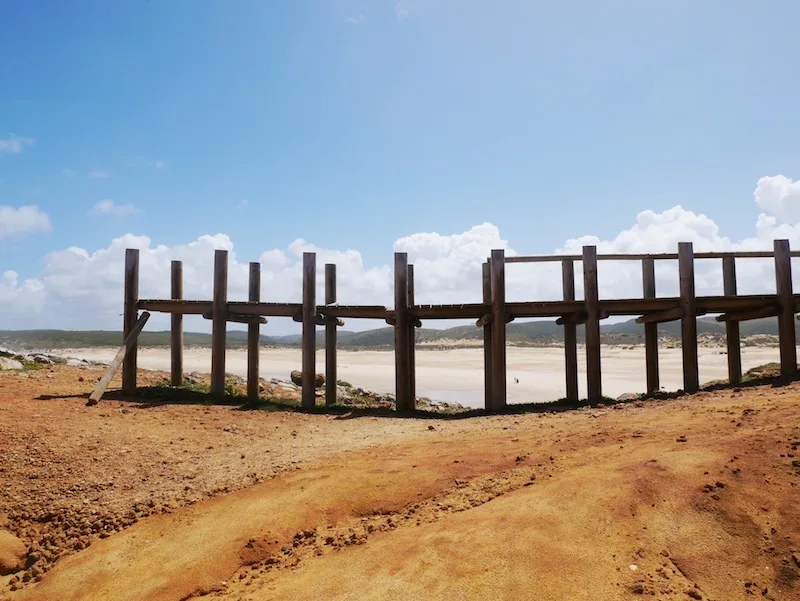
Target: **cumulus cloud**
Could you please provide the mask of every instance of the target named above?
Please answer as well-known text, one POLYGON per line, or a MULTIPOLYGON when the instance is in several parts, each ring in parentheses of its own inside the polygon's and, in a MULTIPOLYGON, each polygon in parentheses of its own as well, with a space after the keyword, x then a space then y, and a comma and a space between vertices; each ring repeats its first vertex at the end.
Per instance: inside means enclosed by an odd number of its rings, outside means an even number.
POLYGON ((760 208, 783 222, 793 225, 800 223, 800 181, 794 181, 780 174, 775 176, 762 177, 758 181, 754 195, 756 203, 760 208))
POLYGON ((109 173, 104 170, 93 170, 88 173, 88 179, 106 179, 110 177, 109 173))
MULTIPOLYGON (((107 248, 91 251, 76 247, 48 254, 41 277, 20 282, 16 274, 8 271, 0 282, 0 327, 21 327, 20 315, 25 315, 24 327, 119 328, 125 248, 140 248, 140 297, 169 298, 170 261, 176 259, 184 262, 184 294, 188 299, 210 299, 212 295, 214 249, 229 250, 229 299, 247 299, 248 260, 259 260, 262 266, 262 300, 299 303, 302 285, 302 253, 317 252, 319 298, 322 302, 324 263, 336 263, 339 303, 393 305, 393 269, 390 255, 378 265, 367 265, 358 249, 327 249, 300 238, 283 248, 265 249, 260 256, 239 259, 234 250, 234 242, 225 234, 207 235, 185 244, 169 246, 156 244, 148 237, 129 234, 113 240, 107 248)), ((582 245, 596 245, 600 253, 676 252, 677 242, 692 241, 696 251, 721 250, 771 250, 775 238, 789 238, 793 247, 800 250, 800 224, 786 223, 774 214, 760 214, 750 237, 735 241, 723 235, 713 219, 677 205, 663 212, 641 211, 629 226, 610 239, 587 236, 566 240, 554 253, 580 255, 582 245)), ((481 298, 481 265, 493 249, 502 248, 509 257, 518 254, 494 224, 484 223, 460 233, 418 233, 396 240, 393 250, 406 253, 415 267, 417 303, 447 303, 478 302, 481 298)), ((506 269, 507 298, 511 301, 560 299, 561 295, 561 267, 557 263, 509 264, 506 269)), ((601 298, 640 297, 642 292, 641 265, 637 262, 601 262, 598 268, 601 298)), ((740 294, 774 293, 774 262, 770 259, 744 259, 737 261, 740 294)), ((705 295, 722 293, 721 261, 700 259, 696 263, 696 292, 705 295)), ((677 261, 657 261, 657 291, 659 296, 677 296, 677 261)), ((274 319, 264 331, 279 334, 297 330, 297 325, 287 320, 274 319)), ((207 321, 187 317, 186 330, 209 330, 207 321)), ((153 315, 150 328, 168 328, 167 316, 153 315)), ((356 330, 381 324, 350 320, 345 327, 356 330)), ((576 264, 576 293, 582 297, 582 273, 576 264)), ((800 269, 795 269, 796 286, 800 289, 800 269)))
POLYGON ((6 138, 0 138, 0 155, 9 154, 18 154, 22 152, 24 148, 33 145, 34 142, 34 138, 28 137, 23 137, 11 134, 6 138))
POLYGON ((119 204, 115 204, 113 200, 108 199, 104 199, 95 204, 88 214, 93 216, 102 215, 109 215, 117 217, 126 217, 134 214, 140 211, 132 203, 119 204))
POLYGON ((49 216, 36 205, 30 205, 18 207, 14 207, 5 205, 0 205, 0 239, 7 237, 21 237, 32 233, 48 231, 52 228, 49 216))

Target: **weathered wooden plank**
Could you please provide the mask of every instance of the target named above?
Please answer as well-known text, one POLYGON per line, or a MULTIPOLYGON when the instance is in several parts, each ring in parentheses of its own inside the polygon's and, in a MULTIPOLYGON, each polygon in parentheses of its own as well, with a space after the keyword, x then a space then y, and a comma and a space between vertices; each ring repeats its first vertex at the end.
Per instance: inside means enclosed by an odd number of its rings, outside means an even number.
POLYGON ((683 318, 684 312, 683 308, 679 307, 675 308, 653 313, 648 313, 636 318, 636 323, 639 324, 655 325, 662 323, 679 320, 683 318))
POLYGON ((262 302, 256 303, 233 301, 228 303, 229 312, 233 314, 246 315, 258 315, 272 317, 294 317, 302 312, 302 303, 268 303, 262 302))
MULTIPOLYGON (((123 335, 123 342, 130 335, 137 321, 137 315, 139 284, 139 249, 127 249, 125 257, 124 292, 123 335)), ((126 394, 135 394, 137 386, 137 345, 135 344, 125 353, 122 371, 122 391, 126 394)))
POLYGON ((316 302, 316 254, 312 252, 303 252, 303 291, 302 314, 302 395, 301 406, 306 409, 314 408, 316 404, 316 320, 317 313, 316 302))
POLYGON ((115 357, 110 364, 106 372, 90 395, 86 405, 92 406, 97 404, 107 388, 111 380, 120 367, 125 357, 135 345, 139 334, 151 315, 147 312, 143 312, 136 322, 131 330, 124 340, 123 343, 115 357))
MULTIPOLYGON (((491 337, 492 333, 490 325, 491 319, 491 313, 486 313, 479 321, 479 328, 482 321, 483 333, 484 375, 484 406, 487 411, 491 410, 492 404, 492 348, 491 337)), ((482 298, 484 305, 491 305, 491 283, 490 262, 485 262, 482 266, 482 298)))
MULTIPOLYGON (((247 396, 250 401, 255 401, 259 399, 260 344, 260 327, 259 323, 248 323, 248 360, 247 383, 247 396)), ((261 278, 261 263, 252 261, 249 265, 249 285, 248 298, 249 302, 260 302, 261 278)))
MULTIPOLYGON (((171 382, 172 386, 182 386, 183 382, 183 315, 178 313, 173 313, 170 318, 171 324, 171 382)), ((171 298, 174 300, 182 300, 183 294, 182 261, 174 260, 171 263, 171 298)))
POLYGON ((328 316, 346 318, 384 319, 388 316, 389 312, 385 306, 347 306, 335 305, 333 306, 323 306, 318 308, 318 312, 328 316))
POLYGON ((793 295, 790 245, 788 240, 774 240, 774 255, 776 279, 776 296, 779 309, 778 321, 781 371, 782 378, 794 378, 797 373, 797 364, 796 341, 794 318, 795 309, 793 295))
POLYGON ((214 279, 212 313, 212 346, 211 369, 211 382, 210 391, 213 396, 223 396, 225 394, 226 339, 227 321, 228 312, 227 307, 228 257, 228 250, 216 250, 214 264, 214 279))
POLYGON ((584 309, 587 315, 585 327, 585 341, 587 361, 587 396, 590 401, 595 402, 602 399, 601 355, 600 330, 600 311, 597 266, 597 252, 595 246, 584 246, 582 256, 584 280, 584 309))
POLYGON ((719 315, 716 317, 716 321, 728 324, 734 324, 738 322, 778 316, 780 311, 777 302, 775 305, 763 307, 756 309, 744 311, 730 312, 719 315))
MULTIPOLYGON (((728 371, 730 384, 740 384, 742 375, 741 358, 740 331, 739 322, 735 320, 726 320, 726 338, 728 371)), ((737 296, 737 288, 735 257, 730 256, 722 258, 723 276, 723 291, 726 296, 737 296)), ((718 316, 717 321, 718 319, 723 316, 718 316)))
MULTIPOLYGON (((679 257, 677 253, 628 254, 627 254, 600 254, 596 257, 599 261, 654 260, 677 260, 679 257)), ((771 251, 738 251, 734 252, 701 252, 694 255, 696 259, 722 259, 730 257, 741 258, 772 258, 775 254, 771 251)), ((566 260, 578 261, 582 259, 582 255, 533 255, 529 256, 515 256, 506 258, 506 263, 527 263, 554 262, 566 260)), ((800 251, 795 251, 790 253, 792 257, 800 257, 800 251)))
MULTIPOLYGON (((659 361, 658 358, 658 327, 656 323, 647 323, 644 328, 645 334, 646 389, 648 394, 652 394, 660 391, 659 361)), ((642 262, 643 286, 643 297, 646 299, 656 298, 655 264, 653 258, 644 258, 642 262)))
POLYGON ((491 308, 492 320, 490 325, 491 331, 491 343, 492 403, 491 410, 501 410, 507 406, 507 393, 506 342, 506 314, 505 291, 505 254, 503 249, 495 249, 491 251, 490 266, 491 298, 491 308))
MULTIPOLYGON (((337 400, 337 328, 338 320, 333 317, 327 317, 325 325, 325 341, 326 375, 325 400, 327 406, 335 404, 337 400)), ((337 291, 336 264, 325 264, 325 304, 329 305, 337 302, 337 291)))
POLYGON ((683 310, 683 315, 681 319, 681 338, 683 369, 684 390, 691 393, 699 390, 699 373, 697 339, 697 326, 696 322, 697 306, 695 295, 694 266, 694 258, 692 242, 681 242, 679 246, 678 258, 679 276, 680 306, 683 310))
MULTIPOLYGON (((577 321, 570 320, 564 322, 565 375, 566 383, 566 399, 570 401, 577 401, 579 397, 578 376, 577 321)), ((562 260, 562 289, 564 301, 575 301, 575 293, 574 260, 562 260)))
MULTIPOLYGON (((415 359, 416 343, 415 345, 416 333, 416 327, 421 325, 420 319, 410 316, 408 326, 409 332, 408 336, 409 350, 409 397, 413 399, 416 407, 416 380, 415 359)), ((412 263, 407 266, 408 306, 410 307, 415 305, 414 267, 412 263)))
POLYGON ((158 312, 185 315, 189 314, 200 315, 210 312, 213 304, 212 301, 182 300, 150 299, 140 299, 137 304, 138 310, 146 310, 150 312, 158 312))
POLYGON ((419 305, 409 308, 409 313, 421 319, 453 319, 472 318, 477 319, 486 313, 490 311, 490 307, 481 303, 473 304, 453 304, 431 305, 419 305))
POLYGON ((415 404, 410 393, 409 367, 410 351, 408 319, 409 315, 408 308, 408 270, 407 253, 394 253, 395 296, 394 323, 396 399, 396 409, 399 411, 415 409, 415 404))
MULTIPOLYGON (((268 323, 267 318, 257 315, 247 315, 231 313, 226 314, 226 321, 230 323, 253 324, 264 324, 268 323)), ((207 312, 202 315, 203 319, 209 320, 213 320, 214 318, 213 312, 207 312)))

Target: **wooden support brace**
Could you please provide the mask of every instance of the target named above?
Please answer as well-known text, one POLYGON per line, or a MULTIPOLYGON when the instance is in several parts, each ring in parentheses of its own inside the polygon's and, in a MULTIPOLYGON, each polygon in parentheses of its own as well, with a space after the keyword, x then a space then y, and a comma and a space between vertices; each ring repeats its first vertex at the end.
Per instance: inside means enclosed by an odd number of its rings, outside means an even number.
POLYGON ((317 313, 316 302, 316 254, 312 252, 303 252, 303 292, 302 315, 302 385, 301 406, 305 409, 313 409, 316 404, 316 320, 317 313))
POLYGON ((115 357, 112 361, 103 377, 102 377, 91 394, 86 404, 88 406, 92 406, 97 404, 107 388, 111 380, 120 367, 126 355, 135 345, 139 334, 150 317, 150 313, 144 311, 129 332, 115 357))
POLYGON ((695 289, 694 256, 692 242, 681 242, 678 248, 679 285, 680 293, 679 301, 683 312, 681 320, 681 342, 683 369, 684 391, 691 393, 696 392, 699 388, 699 371, 696 314, 697 316, 695 289))
POLYGON ((487 313, 477 320, 476 325, 476 327, 480 328, 485 326, 491 323, 492 317, 491 313, 487 313))
POLYGON ((780 310, 776 304, 771 306, 764 307, 757 309, 742 311, 725 313, 717 316, 715 321, 722 322, 737 322, 777 316, 780 310))
MULTIPOLYGON (((254 315, 228 313, 225 317, 226 322, 249 324, 265 324, 269 322, 266 317, 254 315)), ((214 319, 213 313, 207 312, 202 315, 203 319, 210 320, 214 319)))
MULTIPOLYGON (((660 390, 660 383, 658 353, 658 330, 657 323, 648 323, 644 325, 645 343, 646 383, 648 394, 654 394, 660 390)), ((650 258, 646 258, 642 260, 643 292, 643 299, 656 299, 656 287, 654 259, 650 258)))
MULTIPOLYGON (((727 357, 729 379, 729 383, 733 385, 739 384, 742 376, 740 334, 740 327, 738 321, 726 320, 726 335, 727 357)), ((737 296, 737 290, 735 256, 726 256, 722 258, 724 296, 737 296)))
MULTIPOLYGON (((137 322, 139 285, 139 249, 127 249, 125 259, 124 288, 123 340, 127 339, 137 322)), ((135 394, 137 386, 137 347, 135 343, 125 354, 122 370, 122 391, 126 394, 135 394)))
POLYGON ((774 254, 776 281, 776 294, 779 311, 778 316, 779 345, 780 351, 781 376, 787 379, 794 378, 797 373, 797 363, 796 340, 794 312, 795 312, 793 292, 790 245, 788 240, 774 240, 774 254))
POLYGON ((211 369, 211 395, 216 396, 223 396, 225 391, 226 339, 227 297, 228 267, 228 250, 216 250, 214 264, 214 280, 212 314, 212 346, 211 369))
POLYGON ((316 324, 319 325, 326 326, 330 325, 337 326, 344 326, 344 320, 334 317, 325 315, 324 313, 318 313, 316 317, 316 324))
MULTIPOLYGON (((577 401, 579 397, 578 368, 577 329, 577 321, 565 320, 570 317, 577 317, 577 313, 570 316, 563 316, 556 321, 557 325, 561 322, 564 326, 565 367, 566 399, 570 401, 577 401)), ((575 301, 575 287, 574 264, 573 260, 562 260, 562 289, 564 301, 575 301)))
MULTIPOLYGON (((421 326, 421 320, 417 317, 410 314, 408 327, 409 331, 409 396, 413 399, 416 407, 416 334, 415 329, 421 326)), ((410 263, 407 267, 407 273, 408 307, 413 307, 415 304, 415 293, 414 266, 410 263)))
MULTIPOLYGON (((337 326, 345 324, 342 320, 334 317, 318 314, 318 320, 321 316, 325 327, 325 399, 326 407, 335 404, 337 400, 337 326)), ((325 304, 330 305, 337 302, 337 291, 336 264, 325 264, 325 304)))
POLYGON ((491 253, 490 264, 491 300, 491 311, 493 319, 490 324, 491 332, 491 364, 492 380, 491 387, 492 397, 491 410, 500 410, 505 408, 507 404, 507 396, 506 339, 506 322, 505 279, 505 260, 504 249, 493 249, 491 253))
MULTIPOLYGON (((235 316, 229 314, 228 318, 234 317, 238 318, 244 317, 249 320, 242 323, 248 323, 248 348, 247 395, 249 401, 258 401, 260 393, 259 379, 260 359, 260 323, 266 323, 266 318, 260 319, 252 319, 259 316, 235 316)), ((260 302, 261 274, 261 263, 252 261, 249 266, 249 279, 248 302, 260 302)))
MULTIPOLYGON (((588 319, 588 314, 584 311, 579 311, 579 312, 563 315, 556 320, 556 325, 578 325, 585 324, 588 319)), ((609 313, 606 311, 599 311, 598 316, 599 321, 609 318, 609 313)))
POLYGON ((394 334, 395 354, 395 375, 396 407, 398 411, 415 409, 415 399, 411 396, 410 375, 410 336, 408 302, 408 266, 407 253, 397 252, 394 256, 395 296, 394 334))
MULTIPOLYGON (((181 386, 183 382, 183 314, 175 313, 170 316, 171 326, 171 382, 172 386, 181 386)), ((171 262, 171 298, 174 300, 182 300, 183 296, 182 262, 175 260, 171 262)))
POLYGON ((682 319, 684 314, 683 308, 680 307, 659 312, 646 314, 636 318, 635 322, 638 324, 655 324, 668 322, 682 319))
POLYGON ((584 309, 588 315, 585 326, 585 333, 587 381, 587 396, 590 402, 600 401, 602 397, 601 352, 600 327, 599 322, 600 317, 597 266, 597 252, 595 246, 584 246, 582 250, 582 257, 584 281, 584 309))
MULTIPOLYGON (((490 326, 491 313, 484 315, 481 319, 485 320, 483 331, 484 378, 484 406, 487 411, 491 410, 493 397, 492 392, 492 351, 493 347, 491 339, 492 330, 490 326)), ((489 261, 482 264, 482 300, 485 305, 491 305, 491 269, 489 261)))

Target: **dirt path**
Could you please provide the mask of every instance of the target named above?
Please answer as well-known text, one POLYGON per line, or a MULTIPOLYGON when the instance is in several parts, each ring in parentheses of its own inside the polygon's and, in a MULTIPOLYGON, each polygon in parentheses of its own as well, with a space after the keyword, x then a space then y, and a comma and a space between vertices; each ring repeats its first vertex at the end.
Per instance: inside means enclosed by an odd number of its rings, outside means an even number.
MULTIPOLYGON (((95 533, 88 548, 59 559, 41 581, 9 595, 12 600, 179 599, 201 595, 224 600, 311 599, 636 599, 644 595, 657 599, 800 599, 800 462, 795 455, 800 444, 800 385, 777 389, 768 387, 701 394, 677 400, 555 414, 537 414, 441 421, 246 413, 236 430, 279 431, 289 439, 277 447, 288 456, 305 448, 302 462, 266 480, 237 490, 188 505, 176 497, 169 512, 145 518, 100 541, 95 533), (281 430, 284 419, 297 434, 281 430)), ((198 445, 192 460, 210 462, 210 476, 193 466, 208 485, 220 477, 213 468, 238 470, 234 446, 204 451, 202 438, 239 440, 222 426, 234 414, 230 408, 208 408, 218 421, 197 415, 201 407, 167 407, 171 420, 149 418, 149 411, 122 404, 106 415, 84 414, 60 428, 69 440, 104 424, 134 448, 116 467, 125 466, 133 453, 143 468, 154 467, 146 457, 168 444, 161 434, 181 435, 198 445), (153 438, 135 442, 146 430, 153 438)), ((8 415, 29 404, 67 415, 79 405, 74 400, 38 401, 13 399, 0 390, 0 426, 10 432, 8 415)), ((133 491, 168 484, 190 467, 180 462, 133 484, 133 491)), ((88 472, 82 477, 93 477, 90 459, 74 454, 88 472)), ((15 471, 11 488, 24 497, 23 487, 15 471)), ((116 499, 120 506, 132 500, 130 490, 116 499)), ((269 439, 255 433, 254 449, 269 439)), ((265 459, 261 473, 276 469, 265 459)))

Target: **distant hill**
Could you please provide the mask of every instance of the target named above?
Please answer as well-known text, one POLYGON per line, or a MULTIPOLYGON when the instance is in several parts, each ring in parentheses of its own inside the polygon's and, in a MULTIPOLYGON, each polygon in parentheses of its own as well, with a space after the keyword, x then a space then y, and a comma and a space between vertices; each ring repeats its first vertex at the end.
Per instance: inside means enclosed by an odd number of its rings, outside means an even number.
MULTIPOLYGON (((11 330, 0 332, 0 345, 30 349, 54 349, 92 347, 112 347, 121 344, 122 334, 117 331, 11 330)), ((508 343, 520 346, 542 346, 560 343, 563 339, 563 328, 552 321, 511 322, 507 327, 508 343)), ((483 337, 483 331, 469 324, 445 329, 420 328, 416 330, 416 342, 430 346, 466 346, 478 344, 483 337)), ((359 332, 338 330, 338 346, 342 348, 390 348, 393 344, 394 333, 391 326, 359 332)), ((644 328, 633 320, 601 325, 601 337, 604 344, 639 344, 643 342, 644 328)), ((764 318, 740 323, 741 338, 755 336, 777 336, 777 318, 764 318)), ((698 318, 698 335, 712 340, 724 341, 725 325, 710 317, 698 318)), ((170 343, 170 331, 145 332, 140 335, 140 345, 147 347, 167 347, 170 343)), ((300 334, 280 336, 261 336, 261 344, 265 346, 300 346, 300 334)), ((211 334, 185 332, 184 343, 187 347, 208 347, 211 343, 211 334)), ((680 321, 659 324, 659 338, 680 340, 680 321)), ((227 337, 227 348, 246 348, 246 331, 230 330, 227 337)), ((317 333, 317 346, 324 345, 324 331, 320 328, 317 333)), ((579 325, 577 335, 579 343, 584 340, 584 328, 579 325)))

